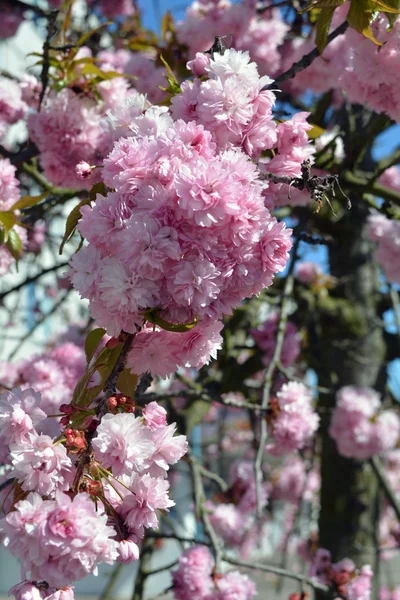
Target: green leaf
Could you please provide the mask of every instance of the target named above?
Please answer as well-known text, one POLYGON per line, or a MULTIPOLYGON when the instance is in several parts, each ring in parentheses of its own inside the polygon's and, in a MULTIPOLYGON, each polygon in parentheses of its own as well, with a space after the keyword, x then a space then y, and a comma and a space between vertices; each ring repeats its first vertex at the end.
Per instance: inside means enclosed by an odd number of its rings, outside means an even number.
POLYGON ((319 137, 324 134, 326 130, 323 128, 317 125, 310 123, 312 126, 313 127, 309 130, 307 132, 309 139, 315 139, 319 137))
POLYGON ((197 424, 201 423, 205 416, 208 412, 210 408, 210 403, 204 400, 199 399, 193 401, 190 406, 182 411, 186 421, 186 435, 190 433, 190 432, 197 424))
POLYGON ((96 328, 89 333, 86 338, 85 343, 85 352, 88 365, 91 361, 100 343, 106 332, 106 330, 102 328, 96 328))
POLYGON ((102 350, 96 360, 95 365, 96 368, 100 374, 102 382, 104 384, 111 372, 121 352, 122 343, 115 347, 111 349, 105 348, 102 350))
POLYGON ((110 80, 122 76, 121 72, 111 71, 103 71, 93 63, 86 63, 82 68, 79 73, 81 75, 92 75, 97 77, 101 80, 110 80))
POLYGON ((46 191, 41 194, 37 196, 24 196, 12 205, 11 210, 16 211, 14 210, 19 210, 27 208, 35 205, 48 196, 50 192, 46 191))
POLYGON ((148 310, 143 314, 144 318, 151 323, 158 326, 163 329, 172 332, 182 333, 187 332, 197 325, 198 321, 197 315, 193 322, 187 323, 181 323, 177 324, 166 321, 157 315, 156 311, 152 310, 148 310))
POLYGON ((165 41, 167 33, 174 33, 175 30, 174 25, 174 21, 170 11, 166 11, 162 20, 161 27, 161 36, 165 41))
POLYGON ((14 212, 10 211, 0 211, 0 227, 4 233, 4 241, 7 242, 9 232, 16 223, 17 221, 17 217, 14 212))
POLYGON ((347 16, 347 20, 350 26, 357 31, 372 41, 377 45, 381 46, 383 44, 374 37, 371 26, 374 16, 375 1, 371 0, 351 0, 350 8, 347 16))
POLYGON ((395 14, 399 14, 400 12, 400 1, 398 0, 375 0, 375 2, 377 6, 377 10, 384 12, 395 14))
POLYGON ((300 13, 306 12, 317 9, 330 8, 336 8, 344 4, 345 4, 346 0, 310 0, 309 4, 302 10, 298 11, 300 13))
POLYGON ((92 366, 85 371, 84 375, 80 378, 75 387, 72 398, 72 402, 78 405, 83 406, 82 402, 86 388, 90 381, 96 370, 96 366, 92 366))
POLYGON ((70 241, 75 231, 77 225, 81 217, 80 209, 84 206, 89 204, 96 199, 97 194, 106 195, 106 189, 103 183, 96 183, 91 189, 88 197, 83 200, 76 206, 72 210, 67 219, 64 235, 59 249, 59 254, 61 255, 63 251, 65 244, 70 241))
POLYGON ((23 248, 21 239, 15 229, 11 229, 8 234, 8 238, 6 242, 6 246, 10 253, 15 259, 17 262, 19 259, 23 248))
POLYGON ((88 39, 93 35, 108 26, 112 24, 112 22, 110 21, 106 21, 99 26, 83 34, 78 40, 75 45, 75 48, 78 48, 83 45, 86 41, 88 39))
POLYGON ((118 379, 117 383, 117 387, 120 392, 130 397, 134 397, 135 390, 138 382, 138 375, 131 372, 129 368, 125 368, 121 373, 118 379))
POLYGON ((169 87, 167 88, 160 88, 164 91, 168 92, 172 95, 176 94, 181 93, 181 89, 179 83, 174 74, 171 68, 166 61, 162 55, 160 55, 160 59, 166 68, 167 72, 164 76, 167 80, 169 87))
POLYGON ((328 36, 331 23, 336 7, 327 7, 321 9, 318 16, 316 26, 316 35, 315 39, 316 45, 321 55, 323 51, 327 44, 328 36))

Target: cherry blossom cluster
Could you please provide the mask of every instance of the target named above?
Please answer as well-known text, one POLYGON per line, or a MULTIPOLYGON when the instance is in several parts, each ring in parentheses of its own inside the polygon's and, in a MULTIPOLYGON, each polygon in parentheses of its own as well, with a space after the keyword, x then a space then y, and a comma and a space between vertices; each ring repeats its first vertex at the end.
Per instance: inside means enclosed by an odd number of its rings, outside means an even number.
POLYGON ((288 25, 282 19, 279 9, 271 9, 258 16, 256 12, 256 2, 252 0, 244 0, 238 3, 227 0, 201 0, 195 2, 187 9, 184 20, 177 24, 177 33, 179 41, 189 47, 189 55, 193 56, 198 52, 203 52, 207 50, 213 45, 215 37, 224 37, 223 41, 237 49, 249 51, 252 59, 259 65, 261 72, 274 75, 278 72, 281 61, 280 48, 289 29, 288 25))
POLYGON ((359 571, 351 559, 345 558, 336 563, 332 563, 330 551, 323 549, 318 549, 311 568, 310 575, 315 578, 320 582, 329 586, 335 594, 346 600, 370 600, 371 596, 373 571, 369 565, 365 565, 359 571))
POLYGON ((273 440, 266 447, 267 451, 277 456, 303 448, 310 440, 317 430, 319 425, 319 417, 312 407, 312 397, 308 388, 303 383, 291 381, 283 385, 275 397, 270 403, 270 407, 269 414, 267 418, 269 427, 273 440))
MULTIPOLYGON (((86 364, 84 349, 72 342, 67 341, 58 344, 42 353, 16 363, 3 363, 0 378, 0 386, 13 387, 19 387, 23 390, 31 388, 36 392, 40 393, 40 408, 46 415, 57 414, 61 405, 69 402, 76 384, 84 372, 86 364)), ((58 425, 56 419, 46 420, 46 432, 52 435, 57 432, 58 425)))
POLYGON ((270 497, 272 501, 281 501, 297 505, 302 500, 311 502, 319 491, 320 485, 320 474, 316 465, 307 473, 306 468, 305 461, 297 455, 290 455, 285 458, 283 465, 272 472, 269 483, 270 489, 270 497))
MULTIPOLYGON (((91 313, 110 335, 118 335, 120 331, 135 332, 141 327, 128 362, 134 372, 148 371, 165 377, 181 364, 198 368, 214 355, 220 344, 221 318, 249 297, 271 284, 274 274, 284 270, 291 244, 291 231, 271 216, 263 201, 263 185, 256 168, 239 146, 245 145, 245 131, 254 115, 254 101, 264 98, 271 107, 271 92, 260 92, 264 80, 259 77, 255 63, 250 63, 247 53, 228 50, 208 61, 209 81, 184 82, 182 93, 173 97, 172 104, 173 121, 165 107, 150 107, 145 112, 134 103, 113 111, 109 121, 118 139, 104 163, 102 177, 106 185, 114 190, 106 196, 99 195, 91 206, 83 207, 79 230, 89 243, 71 259, 73 284, 82 296, 89 299, 91 313), (191 331, 181 334, 142 326, 145 319, 155 324, 152 314, 170 323, 197 323, 191 331), (196 91, 196 106, 183 122, 180 118, 190 86, 196 91), (230 101, 223 100, 227 94, 233 94, 230 101)), ((272 129, 276 126, 268 112, 266 118, 272 129)), ((268 133, 264 134, 268 146, 268 133)))
POLYGON ((145 528, 158 528, 157 510, 168 510, 174 503, 169 497, 168 469, 186 453, 187 445, 185 436, 175 436, 176 424, 167 425, 166 410, 154 402, 137 409, 132 402, 111 402, 113 397, 108 398, 107 404, 113 411, 98 419, 94 416, 95 411, 63 404, 59 409, 67 415, 59 422, 63 433, 52 437, 44 433, 49 418, 41 408, 41 394, 31 389, 14 388, 0 396, 0 434, 2 461, 6 466, 5 478, 9 483, 2 492, 5 515, 0 522, 0 538, 7 549, 22 562, 26 582, 10 591, 19 599, 33 587, 38 587, 37 597, 46 598, 54 593, 67 593, 72 598, 70 584, 90 574, 96 574, 99 563, 131 562, 139 558, 139 539, 143 537, 145 528), (81 409, 85 417, 78 430, 71 427, 68 420, 81 409), (47 589, 41 588, 35 581, 46 581, 47 589))
MULTIPOLYGON (((232 466, 230 477, 230 484, 229 491, 224 495, 218 497, 219 502, 207 501, 207 508, 210 512, 210 521, 215 530, 222 538, 228 544, 232 546, 240 546, 244 541, 255 524, 255 512, 257 503, 256 496, 256 488, 253 463, 247 461, 239 461, 232 466)), ((263 483, 261 491, 261 504, 264 509, 268 503, 268 498, 267 485, 263 483)))
MULTIPOLYGON (((14 203, 20 199, 19 182, 15 175, 17 169, 10 163, 9 159, 0 159, 0 212, 9 211, 14 203)), ((15 264, 15 259, 5 245, 1 243, 0 248, 0 277, 9 272, 11 265, 15 264)), ((22 245, 26 247, 27 239, 27 230, 17 225, 14 228, 22 242, 22 245)), ((1 107, 0 108, 0 116, 1 114, 1 107)))
POLYGON ((321 268, 319 264, 314 262, 303 261, 298 264, 296 268, 296 279, 301 283, 305 285, 311 285, 317 281, 322 274, 321 268))
MULTIPOLYGON (((348 29, 346 33, 335 38, 325 49, 322 58, 318 58, 306 69, 300 72, 290 86, 291 91, 298 93, 310 89, 317 93, 325 92, 331 89, 335 90, 342 89, 347 100, 352 103, 367 105, 377 112, 386 113, 398 123, 400 119, 398 80, 394 75, 399 65, 398 45, 400 32, 400 20, 396 22, 390 31, 388 19, 381 12, 372 25, 373 34, 383 45, 379 46, 353 29, 348 29)), ((297 37, 283 49, 285 56, 282 61, 283 71, 315 47, 315 40, 297 37)), ((335 11, 331 27, 332 31, 345 20, 350 4, 346 3, 335 11)), ((336 100, 341 103, 343 96, 336 92, 336 100)))
POLYGON ((179 560, 178 570, 172 572, 173 592, 176 600, 225 600, 252 600, 256 594, 256 585, 247 576, 237 571, 232 571, 225 574, 214 574, 214 562, 211 554, 207 546, 193 546, 183 552, 179 560))
POLYGON ((25 117, 28 110, 28 106, 23 97, 22 85, 12 79, 6 77, 0 76, 0 140, 3 139, 9 126, 14 124, 25 117))
POLYGON ((0 41, 7 38, 14 36, 17 32, 21 23, 23 22, 24 18, 24 11, 18 6, 13 6, 9 3, 5 1, 0 0, 0 9, 2 17, 0 24, 0 41))
MULTIPOLYGON (((278 313, 274 312, 264 322, 262 327, 250 329, 250 333, 257 345, 263 352, 262 360, 267 367, 274 354, 278 329, 278 313)), ((300 352, 301 338, 296 326, 292 321, 287 321, 280 359, 282 366, 287 367, 293 364, 299 356, 300 352)))
MULTIPOLYGON (((368 232, 370 239, 377 243, 377 248, 376 257, 384 272, 387 278, 390 282, 400 284, 400 222, 395 220, 389 219, 383 215, 379 214, 372 214, 368 220, 368 232)), ((389 175, 386 179, 390 179, 393 185, 393 180, 389 175)), ((395 169, 398 178, 398 168, 395 169)))
POLYGON ((387 586, 382 586, 379 590, 379 600, 400 600, 400 587, 398 586, 394 588, 391 588, 387 586))
POLYGON ((400 421, 398 415, 392 410, 382 410, 380 396, 375 390, 366 387, 346 386, 338 390, 336 405, 332 417, 329 429, 329 433, 336 442, 339 453, 343 456, 360 460, 366 460, 375 455, 379 455, 395 448, 400 435, 400 421))

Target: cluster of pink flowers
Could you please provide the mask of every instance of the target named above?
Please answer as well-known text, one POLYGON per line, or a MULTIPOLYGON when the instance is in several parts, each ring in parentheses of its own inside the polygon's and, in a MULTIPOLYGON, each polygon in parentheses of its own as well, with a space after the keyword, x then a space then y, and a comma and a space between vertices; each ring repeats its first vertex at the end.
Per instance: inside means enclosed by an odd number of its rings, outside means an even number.
POLYGON ((250 52, 251 57, 259 66, 262 73, 274 74, 280 69, 281 57, 279 49, 289 28, 287 24, 282 20, 279 9, 271 9, 257 16, 256 9, 256 2, 252 0, 244 0, 238 3, 227 0, 200 0, 193 3, 187 10, 184 20, 177 24, 177 33, 179 41, 189 47, 189 56, 194 56, 198 52, 203 52, 211 48, 216 36, 225 36, 224 42, 240 50, 246 50, 250 52))
MULTIPOLYGON (((346 33, 335 38, 324 50, 323 57, 315 60, 309 67, 298 74, 290 87, 291 91, 298 92, 310 89, 318 93, 334 90, 342 89, 347 100, 355 104, 367 105, 377 112, 386 113, 398 123, 400 119, 399 88, 398 79, 394 76, 399 66, 398 46, 400 31, 400 21, 398 20, 390 32, 387 17, 380 13, 372 25, 373 34, 383 45, 379 46, 353 29, 348 29, 346 33), (329 69, 325 69, 328 61, 329 69)), ((282 62, 283 71, 315 47, 314 39, 305 40, 299 37, 284 47, 285 58, 282 62)), ((349 7, 347 2, 335 11, 331 28, 332 30, 345 20, 349 7)), ((335 99, 342 102, 343 96, 338 93, 335 99)))
MULTIPOLYGON (((255 523, 255 513, 257 504, 256 495, 256 488, 253 463, 246 461, 238 461, 231 469, 230 481, 231 483, 228 494, 224 502, 214 503, 211 501, 207 502, 207 507, 210 512, 210 521, 215 530, 227 544, 234 546, 240 546, 255 523)), ((263 484, 261 491, 261 504, 263 508, 267 506, 268 500, 267 485, 263 484)))
POLYGON ((187 64, 194 74, 203 75, 202 79, 197 78, 181 83, 181 93, 172 98, 171 111, 175 119, 182 119, 187 122, 195 121, 210 131, 219 149, 225 149, 233 146, 240 147, 252 158, 259 158, 262 151, 274 149, 277 154, 271 159, 260 159, 262 169, 278 175, 285 175, 295 177, 300 175, 302 161, 312 158, 314 147, 310 144, 307 133, 311 126, 306 119, 309 113, 298 113, 286 121, 277 125, 272 117, 272 110, 275 100, 275 94, 266 88, 273 81, 267 76, 259 77, 257 64, 250 61, 249 53, 228 49, 222 54, 213 54, 212 58, 205 54, 197 53, 195 59, 187 64))
MULTIPOLYGON (((112 151, 104 162, 102 176, 106 185, 114 190, 105 197, 98 195, 94 204, 83 208, 79 230, 89 243, 73 257, 71 264, 73 268, 72 281, 81 296, 89 299, 91 313, 110 335, 118 335, 120 331, 135 332, 153 309, 164 321, 175 323, 199 322, 192 330, 183 334, 146 328, 138 334, 128 363, 134 372, 148 371, 165 377, 180 365, 200 367, 214 355, 221 342, 219 320, 242 302, 271 284, 274 274, 284 269, 291 244, 290 231, 272 217, 264 205, 257 168, 240 149, 231 146, 243 143, 243 128, 248 121, 247 106, 249 99, 270 92, 259 92, 262 83, 254 63, 249 63, 248 55, 230 50, 211 59, 208 68, 214 79, 186 84, 198 88, 196 110, 203 115, 203 124, 195 124, 196 114, 192 113, 190 119, 173 121, 163 107, 150 107, 144 112, 133 104, 124 108, 123 117, 117 109, 109 116, 116 135, 130 135, 117 140, 112 151), (217 86, 230 89, 234 95, 232 107, 225 109, 217 86), (216 84, 205 93, 207 83, 216 84)), ((185 103, 185 91, 173 98, 173 115, 185 103)))
MULTIPOLYGON (((15 175, 17 169, 10 163, 9 159, 0 159, 0 212, 8 211, 16 201, 20 199, 19 182, 15 175)), ((3 243, 0 247, 0 276, 4 275, 9 272, 11 265, 15 264, 15 259, 3 243)), ((24 246, 26 246, 27 236, 27 231, 18 225, 14 227, 24 246)), ((1 114, 1 97, 0 99, 0 116, 1 114)), ((1 122, 0 127, 1 130, 1 122)))
POLYGON ((346 600, 370 600, 371 596, 373 571, 369 565, 365 565, 360 570, 356 570, 356 566, 352 560, 348 558, 343 559, 337 563, 332 563, 330 551, 323 549, 318 549, 311 568, 310 575, 322 583, 328 585, 332 588, 332 592, 346 600))
POLYGON ((160 88, 164 88, 168 85, 164 76, 165 68, 161 66, 157 65, 156 58, 150 51, 142 52, 130 52, 124 49, 118 49, 116 50, 104 50, 99 53, 98 58, 104 66, 129 77, 134 76, 134 81, 135 89, 139 92, 146 95, 147 99, 152 103, 158 103, 165 99, 166 93, 160 88))
MULTIPOLYGON (((97 574, 97 565, 103 562, 111 564, 115 561, 130 562, 139 558, 138 539, 143 537, 145 528, 158 528, 157 510, 169 510, 174 503, 169 497, 168 469, 186 453, 187 445, 185 436, 175 436, 176 424, 167 425, 165 409, 153 402, 141 409, 137 417, 128 402, 114 403, 113 413, 108 413, 99 421, 88 414, 80 430, 71 429, 68 416, 61 421, 65 437, 58 435, 52 437, 39 432, 50 419, 41 408, 41 394, 31 389, 14 388, 0 396, 0 436, 1 462, 7 466, 7 477, 14 483, 3 491, 3 509, 7 513, 0 522, 0 538, 9 551, 22 562, 26 581, 10 591, 19 599, 36 585, 38 598, 50 596, 53 592, 45 593, 35 581, 46 581, 54 593, 89 574, 97 574), (91 447, 89 461, 84 458, 89 443, 91 447)), ((64 405, 60 407, 65 414, 71 416, 76 408, 64 405)), ((73 591, 67 587, 68 595, 73 591)))
MULTIPOLYGON (((278 330, 278 313, 272 313, 265 321, 261 328, 254 328, 250 330, 250 334, 254 339, 258 347, 262 350, 264 354, 262 358, 264 364, 268 366, 273 356, 275 349, 278 330)), ((301 338, 296 326, 293 322, 288 321, 286 327, 284 340, 280 357, 280 361, 284 367, 288 367, 294 363, 298 357, 300 353, 301 338)))
POLYGON ((319 417, 312 407, 312 397, 308 389, 304 384, 297 382, 288 382, 282 386, 275 399, 271 401, 270 410, 270 414, 268 418, 270 430, 273 438, 272 442, 267 444, 266 448, 271 454, 280 455, 303 448, 316 432, 319 425, 319 417))
POLYGON ((285 460, 284 464, 279 468, 273 471, 270 480, 270 494, 271 500, 282 501, 297 505, 302 500, 311 502, 320 489, 320 474, 317 467, 313 467, 307 474, 305 461, 296 455, 290 455, 285 460))
POLYGON ((379 600, 400 600, 400 587, 391 588, 387 586, 382 586, 379 591, 379 600))
POLYGON ((179 560, 178 569, 172 573, 173 585, 173 592, 176 600, 252 600, 256 594, 256 586, 252 580, 237 571, 232 571, 223 575, 213 573, 213 560, 210 552, 206 546, 194 546, 184 551, 179 560))
MULTIPOLYGON (((368 220, 368 233, 371 240, 377 242, 377 248, 376 257, 384 272, 387 278, 390 282, 400 284, 400 222, 395 220, 389 219, 383 215, 379 214, 372 214, 368 220)), ((392 184, 394 180, 391 178, 392 184)))
POLYGON ((13 125, 25 117, 28 107, 23 98, 21 87, 16 81, 7 77, 0 76, 0 139, 2 139, 6 133, 9 125, 13 125))
POLYGON ((375 455, 381 454, 395 448, 400 435, 400 421, 398 415, 392 410, 382 410, 380 396, 374 389, 364 387, 346 386, 338 391, 336 404, 330 424, 329 433, 336 442, 340 454, 346 457, 362 460, 366 460, 375 455))
POLYGON ((305 261, 298 264, 296 270, 296 277, 299 282, 306 285, 310 285, 316 282, 322 273, 321 267, 318 263, 312 262, 307 262, 305 261))

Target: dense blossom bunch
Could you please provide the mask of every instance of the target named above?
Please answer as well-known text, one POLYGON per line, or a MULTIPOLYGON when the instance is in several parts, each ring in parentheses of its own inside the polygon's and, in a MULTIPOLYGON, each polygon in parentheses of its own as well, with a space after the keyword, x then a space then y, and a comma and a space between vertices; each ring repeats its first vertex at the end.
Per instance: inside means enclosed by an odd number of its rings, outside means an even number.
POLYGON ((270 480, 270 490, 271 500, 286 502, 297 505, 301 500, 311 502, 318 492, 320 485, 320 475, 317 467, 315 466, 307 472, 305 461, 296 455, 289 455, 282 466, 272 472, 270 480))
POLYGON ((250 600, 256 596, 256 588, 254 582, 250 580, 247 576, 242 574, 237 571, 232 571, 224 575, 219 575, 213 578, 213 559, 207 547, 203 546, 194 546, 186 550, 179 559, 179 565, 177 570, 172 573, 173 585, 173 592, 176 600, 250 600))
MULTIPOLYGON (((257 503, 256 496, 256 488, 253 463, 245 461, 240 461, 232 466, 230 478, 231 485, 224 501, 217 503, 210 501, 207 503, 207 507, 210 512, 210 520, 215 530, 224 540, 228 544, 234 546, 240 546, 255 524, 255 511, 257 503)), ((261 488, 261 505, 263 508, 267 506, 268 498, 267 486, 265 483, 261 488)))
POLYGON ((288 382, 282 386, 276 397, 271 403, 269 423, 274 442, 267 445, 267 450, 274 455, 280 455, 303 448, 315 433, 317 431, 319 423, 319 417, 314 411, 312 407, 312 398, 310 393, 304 384, 297 382, 288 382))
MULTIPOLYGON (((376 111, 386 113, 398 123, 400 119, 399 88, 398 79, 394 76, 399 66, 399 58, 398 47, 400 31, 400 23, 398 19, 391 31, 386 17, 381 14, 375 20, 372 27, 373 34, 384 45, 380 46, 374 44, 368 39, 353 29, 348 29, 346 33, 335 38, 325 49, 322 58, 317 58, 312 65, 298 74, 290 88, 294 91, 299 92, 310 89, 318 93, 334 90, 342 89, 347 100, 356 104, 366 104, 376 111)), ((283 68, 290 66, 293 62, 300 59, 313 48, 315 43, 313 39, 304 40, 299 37, 285 47, 286 56, 283 62, 283 68)), ((336 10, 332 23, 332 30, 345 20, 349 7, 347 2, 336 10)), ((342 99, 337 94, 337 100, 342 99)))
POLYGON ((335 593, 345 600, 370 600, 371 596, 373 571, 369 565, 365 565, 360 570, 356 570, 356 566, 352 560, 348 558, 343 559, 337 563, 332 563, 330 552, 324 549, 318 549, 312 565, 310 574, 322 583, 328 585, 332 588, 332 592, 335 593))
MULTIPOLYGON (((264 364, 268 366, 274 354, 278 329, 278 313, 272 313, 265 321, 261 328, 251 329, 250 334, 254 339, 258 347, 262 350, 264 354, 262 358, 264 364)), ((300 335, 295 324, 288 320, 286 325, 285 334, 280 357, 280 361, 285 368, 294 363, 300 354, 300 346, 301 340, 300 335)))
POLYGON ((322 271, 320 266, 318 263, 306 261, 299 263, 296 269, 296 277, 298 281, 306 285, 309 285, 315 283, 321 275, 322 271))
MULTIPOLYGON (((390 282, 400 284, 400 222, 398 221, 389 219, 383 215, 379 214, 369 216, 368 225, 368 231, 370 239, 378 243, 376 255, 378 261, 382 267, 386 276, 390 282)), ((394 183, 392 177, 390 177, 392 184, 394 183)), ((396 171, 398 175, 398 169, 396 171)))
MULTIPOLYGON (((19 182, 16 176, 16 168, 10 163, 9 159, 0 159, 0 212, 9 211, 13 204, 18 201, 20 197, 19 182)), ((9 272, 11 265, 15 264, 15 259, 3 243, 0 247, 0 277, 9 272)), ((26 246, 27 234, 25 229, 17 225, 15 230, 20 238, 23 245, 26 246)), ((0 120, 1 118, 1 98, 0 100, 0 120)), ((1 121, 0 128, 1 130, 1 121)))
POLYGON ((400 587, 391 588, 387 586, 382 586, 379 590, 379 600, 400 600, 400 587))
MULTIPOLYGON (((130 412, 107 413, 100 422, 89 416, 78 431, 66 426, 63 433, 66 439, 54 438, 36 431, 49 419, 41 409, 41 395, 33 390, 16 388, 0 396, 0 446, 2 463, 6 465, 11 490, 7 489, 3 505, 6 515, 0 522, 0 538, 9 551, 22 562, 24 575, 31 578, 11 591, 18 599, 23 593, 34 592, 34 581, 45 581, 52 588, 63 588, 91 573, 96 575, 98 563, 130 562, 139 558, 138 538, 143 537, 145 528, 156 528, 158 524, 157 511, 169 509, 175 503, 168 497, 169 483, 166 478, 170 465, 174 464, 186 453, 187 445, 185 436, 175 436, 176 424, 167 425, 165 410, 154 401, 142 410, 143 417, 130 412), (87 459, 88 444, 92 445, 87 459)), ((65 406, 60 408, 67 414, 73 414, 73 408, 66 410, 65 406)), ((48 597, 43 595, 38 587, 37 597, 48 597)), ((129 410, 124 402, 121 410, 129 410)))
MULTIPOLYGON (((221 341, 219 320, 241 302, 271 284, 274 274, 284 269, 291 243, 289 230, 270 215, 263 202, 262 186, 256 167, 239 148, 231 147, 243 143, 243 130, 252 115, 246 113, 250 97, 256 98, 262 85, 255 63, 249 63, 248 54, 227 50, 223 56, 215 55, 209 66, 216 77, 208 82, 217 85, 196 100, 197 112, 203 114, 202 124, 195 124, 196 113, 190 119, 173 121, 165 109, 155 107, 138 115, 136 106, 130 107, 130 125, 120 135, 130 135, 119 139, 105 161, 102 175, 106 185, 115 190, 105 197, 98 194, 95 204, 83 208, 79 229, 90 244, 72 257, 73 283, 82 296, 89 299, 92 315, 114 336, 121 331, 135 332, 147 314, 156 311, 163 320, 174 323, 200 322, 190 331, 179 335, 173 332, 144 329, 138 335, 128 363, 134 372, 148 371, 165 377, 180 365, 199 367, 213 356, 221 341), (218 101, 218 85, 223 96, 226 86, 234 93, 232 106, 225 109, 221 97, 218 101), (208 103, 215 95, 216 102, 208 103)), ((173 98, 173 115, 185 99, 185 91, 173 98)), ((116 110, 112 116, 114 128, 118 134, 120 118, 116 110)), ((207 82, 195 81, 195 86, 206 86, 207 82)))
POLYGON ((263 15, 257 16, 253 0, 246 0, 236 3, 225 0, 200 0, 194 2, 187 10, 184 20, 177 25, 177 31, 178 39, 189 47, 189 55, 193 56, 198 52, 203 52, 209 49, 217 36, 226 36, 224 42, 228 41, 236 49, 249 51, 251 57, 259 66, 262 72, 274 75, 279 70, 281 59, 279 49, 289 28, 287 24, 282 20, 280 11, 276 9, 265 11, 263 15))
POLYGON ((380 396, 374 389, 364 387, 346 386, 338 390, 336 406, 332 416, 329 430, 330 436, 336 441, 339 453, 346 457, 365 460, 393 449, 396 445, 400 435, 400 421, 396 413, 391 410, 381 410, 381 403, 380 396))
POLYGON ((15 124, 27 114, 28 107, 23 99, 21 87, 15 80, 0 76, 0 139, 2 139, 6 133, 9 125, 15 124))

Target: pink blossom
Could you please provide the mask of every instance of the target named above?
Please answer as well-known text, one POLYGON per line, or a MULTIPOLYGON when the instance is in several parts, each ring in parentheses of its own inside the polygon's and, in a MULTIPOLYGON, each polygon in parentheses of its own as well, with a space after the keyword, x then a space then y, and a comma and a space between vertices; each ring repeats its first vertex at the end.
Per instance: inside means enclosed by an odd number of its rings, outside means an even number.
POLYGON ((0 39, 5 39, 14 36, 17 32, 20 25, 24 21, 23 10, 17 6, 14 7, 6 2, 0 2, 0 7, 2 18, 0 21, 0 39))
MULTIPOLYGON (((266 319, 262 329, 251 329, 250 332, 257 344, 264 353, 262 359, 265 365, 268 365, 272 357, 274 350, 276 341, 278 322, 278 315, 275 312, 266 319)), ((285 367, 290 366, 297 358, 300 352, 300 337, 296 327, 290 320, 287 323, 280 360, 285 367)))
POLYGON ((176 428, 176 424, 174 423, 153 430, 151 436, 155 449, 151 459, 154 464, 150 467, 150 471, 153 475, 164 476, 169 469, 169 465, 175 464, 186 454, 188 446, 186 436, 182 435, 175 436, 176 428))
POLYGON ((118 561, 125 564, 129 564, 138 560, 139 558, 139 548, 137 544, 137 538, 135 535, 131 535, 128 539, 119 542, 118 549, 118 561))
POLYGON ((203 600, 211 590, 213 586, 211 575, 213 564, 212 557, 207 547, 203 546, 194 546, 183 552, 179 559, 178 569, 172 572, 173 590, 176 600, 203 600))
POLYGON ((365 460, 376 454, 381 454, 395 447, 400 435, 400 422, 396 413, 389 410, 381 412, 381 404, 379 394, 371 388, 350 386, 345 386, 338 391, 336 406, 332 416, 329 432, 332 438, 336 441, 339 453, 346 457, 365 460))
POLYGON ((210 58, 208 55, 201 52, 197 52, 195 58, 187 63, 187 69, 191 70, 193 74, 198 77, 206 74, 206 68, 210 63, 210 58))
POLYGON ((84 179, 89 178, 92 172, 92 168, 88 163, 84 161, 80 161, 76 166, 76 174, 78 178, 79 179, 83 180, 84 179))
POLYGON ((44 496, 53 496, 57 490, 68 490, 73 481, 74 473, 72 463, 63 445, 54 445, 52 439, 46 435, 37 435, 30 433, 27 441, 17 444, 10 444, 10 453, 11 459, 14 469, 13 474, 20 483, 23 490, 30 491, 35 491, 44 496))
POLYGON ((153 401, 146 405, 143 411, 143 415, 146 425, 153 431, 165 427, 167 423, 166 421, 167 411, 155 401, 153 401))
POLYGON ((117 557, 117 544, 113 539, 116 530, 107 525, 107 517, 104 513, 98 512, 87 494, 81 492, 73 499, 59 491, 55 500, 42 500, 38 494, 32 493, 25 499, 15 504, 15 510, 0 521, 0 531, 5 545, 13 555, 23 561, 26 572, 30 572, 32 579, 44 580, 56 588, 67 587, 72 580, 80 580, 89 573, 97 574, 97 563, 104 562, 111 564, 117 557))
POLYGON ((14 124, 24 117, 28 109, 28 107, 22 99, 21 88, 17 82, 8 78, 0 76, 0 139, 6 131, 7 126, 14 124))
POLYGON ((112 468, 113 474, 117 476, 123 473, 129 474, 133 471, 140 472, 150 464, 150 459, 155 451, 155 446, 152 440, 151 431, 143 424, 141 419, 136 417, 132 414, 106 414, 97 429, 97 434, 92 443, 96 459, 100 461, 106 469, 112 468))
POLYGON ((290 382, 283 385, 277 394, 278 410, 277 416, 272 418, 271 428, 274 440, 273 443, 267 445, 267 450, 273 454, 278 455, 299 449, 305 446, 318 429, 319 421, 319 416, 313 411, 311 403, 312 401, 311 395, 304 384, 296 382, 290 382))
POLYGON ((131 480, 129 487, 132 493, 125 496, 122 504, 118 510, 130 532, 135 534, 140 537, 144 537, 144 528, 158 528, 157 510, 167 510, 176 504, 168 497, 169 483, 166 479, 154 478, 147 474, 144 475, 134 475, 131 480))
POLYGON ((19 186, 19 180, 15 177, 16 167, 13 166, 8 158, 5 159, 0 159, 0 209, 3 211, 9 210, 14 203, 20 198, 19 186))
POLYGON ((0 395, 0 452, 1 460, 5 461, 9 452, 9 444, 27 442, 29 432, 34 432, 36 426, 46 418, 46 414, 39 407, 41 400, 41 395, 30 388, 23 391, 19 387, 0 395))
POLYGON ((321 268, 317 263, 311 262, 302 262, 298 264, 296 271, 296 277, 298 281, 306 285, 314 283, 322 273, 321 268))
MULTIPOLYGON (((216 584, 219 593, 218 596, 218 600, 251 600, 257 595, 255 583, 246 575, 242 574, 237 571, 231 571, 218 580, 216 584)), ((212 597, 215 598, 214 594, 212 597)))

